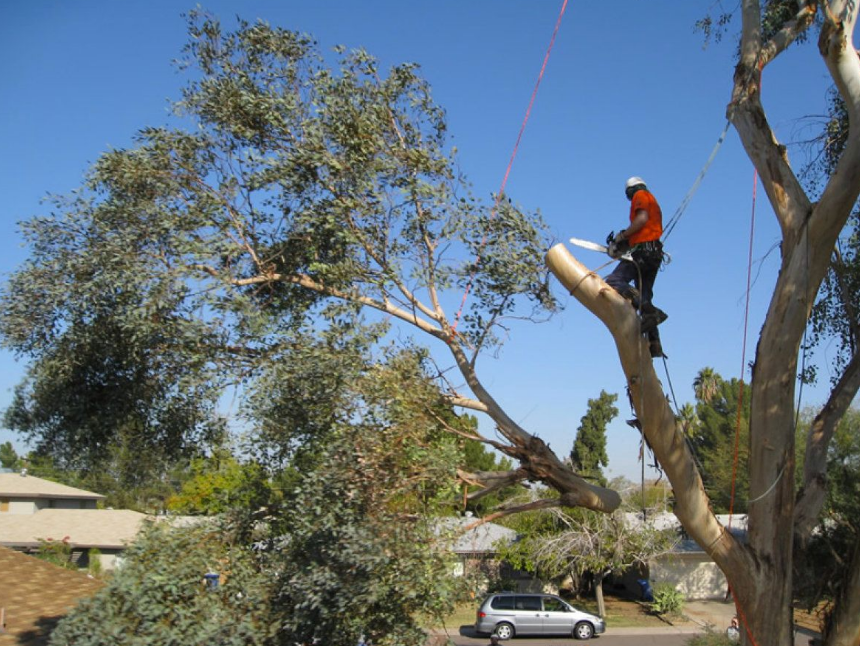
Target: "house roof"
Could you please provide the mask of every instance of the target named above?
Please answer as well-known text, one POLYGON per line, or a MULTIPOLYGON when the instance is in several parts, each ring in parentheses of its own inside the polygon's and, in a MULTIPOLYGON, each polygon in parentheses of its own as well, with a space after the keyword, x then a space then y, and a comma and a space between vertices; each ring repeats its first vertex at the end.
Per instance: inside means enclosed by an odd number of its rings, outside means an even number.
POLYGON ((103 500, 105 496, 85 490, 79 489, 29 475, 23 475, 19 472, 13 473, 0 473, 0 497, 7 498, 39 498, 103 500))
POLYGON ((67 537, 71 547, 110 549, 122 549, 135 538, 148 517, 144 514, 128 510, 107 510, 89 509, 79 510, 57 509, 43 509, 31 514, 0 514, 0 545, 11 547, 37 547, 40 539, 62 540, 67 537))
POLYGON ((479 521, 479 519, 471 516, 454 518, 446 518, 440 519, 440 530, 454 533, 454 541, 452 549, 455 553, 467 554, 484 553, 495 553, 498 549, 497 544, 504 540, 510 541, 515 539, 517 534, 514 530, 489 522, 464 531, 466 527, 479 521))
POLYGON ((41 646, 47 643, 48 635, 62 617, 81 599, 93 595, 104 583, 81 573, 65 569, 19 552, 0 547, 0 571, 4 582, 0 587, 0 608, 4 609, 5 633, 0 632, 0 645, 13 644, 32 646, 41 646))

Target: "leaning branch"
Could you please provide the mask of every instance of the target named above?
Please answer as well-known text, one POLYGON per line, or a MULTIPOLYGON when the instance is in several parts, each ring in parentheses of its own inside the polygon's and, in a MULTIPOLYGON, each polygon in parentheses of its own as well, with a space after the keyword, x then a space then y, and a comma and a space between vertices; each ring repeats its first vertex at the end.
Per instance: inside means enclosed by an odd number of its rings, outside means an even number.
POLYGON ((577 261, 560 242, 550 249, 546 257, 548 267, 565 288, 572 292, 579 302, 601 320, 613 336, 637 416, 644 434, 658 461, 672 484, 676 500, 675 513, 690 536, 695 539, 725 572, 737 568, 744 570, 752 567, 742 549, 717 520, 710 508, 701 478, 683 433, 666 399, 650 358, 646 340, 640 333, 639 322, 634 309, 598 276, 577 261))

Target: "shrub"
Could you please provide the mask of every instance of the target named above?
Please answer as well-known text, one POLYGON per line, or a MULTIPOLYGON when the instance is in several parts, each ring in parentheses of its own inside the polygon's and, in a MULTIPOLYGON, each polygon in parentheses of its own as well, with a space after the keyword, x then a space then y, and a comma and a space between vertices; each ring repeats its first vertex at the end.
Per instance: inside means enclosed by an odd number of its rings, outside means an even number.
POLYGON ((88 573, 95 578, 101 577, 103 573, 103 568, 101 560, 101 551, 97 548, 90 548, 88 551, 88 573))
POLYGON ((736 642, 734 642, 724 633, 716 632, 712 630, 707 631, 696 635, 687 640, 687 646, 736 646, 736 642))
POLYGON ((658 615, 669 614, 679 614, 683 608, 684 602, 684 598, 683 594, 670 584, 665 583, 655 585, 653 596, 654 600, 651 605, 652 610, 658 615))
POLYGON ((71 548, 69 544, 69 537, 64 537, 61 541, 57 541, 50 538, 46 539, 39 539, 39 547, 35 555, 38 558, 67 569, 75 570, 76 566, 71 559, 71 548))

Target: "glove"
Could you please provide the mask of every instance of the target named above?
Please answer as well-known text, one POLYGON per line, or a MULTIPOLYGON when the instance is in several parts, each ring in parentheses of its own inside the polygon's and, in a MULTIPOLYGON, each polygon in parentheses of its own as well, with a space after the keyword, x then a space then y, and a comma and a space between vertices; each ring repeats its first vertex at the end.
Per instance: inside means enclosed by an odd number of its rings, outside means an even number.
POLYGON ((617 260, 619 258, 630 249, 629 241, 623 238, 619 239, 620 233, 616 234, 612 231, 607 237, 607 252, 610 257, 617 260))

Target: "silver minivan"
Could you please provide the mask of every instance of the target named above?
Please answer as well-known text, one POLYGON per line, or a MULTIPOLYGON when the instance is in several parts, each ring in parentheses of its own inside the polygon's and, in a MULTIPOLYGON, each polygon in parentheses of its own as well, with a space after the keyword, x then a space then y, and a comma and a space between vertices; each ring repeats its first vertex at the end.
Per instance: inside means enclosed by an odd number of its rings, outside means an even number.
POLYGON ((477 612, 475 627, 476 632, 480 634, 495 634, 501 639, 506 640, 518 635, 556 635, 565 634, 580 639, 590 639, 593 635, 605 632, 605 623, 602 618, 578 610, 555 595, 515 593, 504 592, 491 594, 482 602, 477 612))

